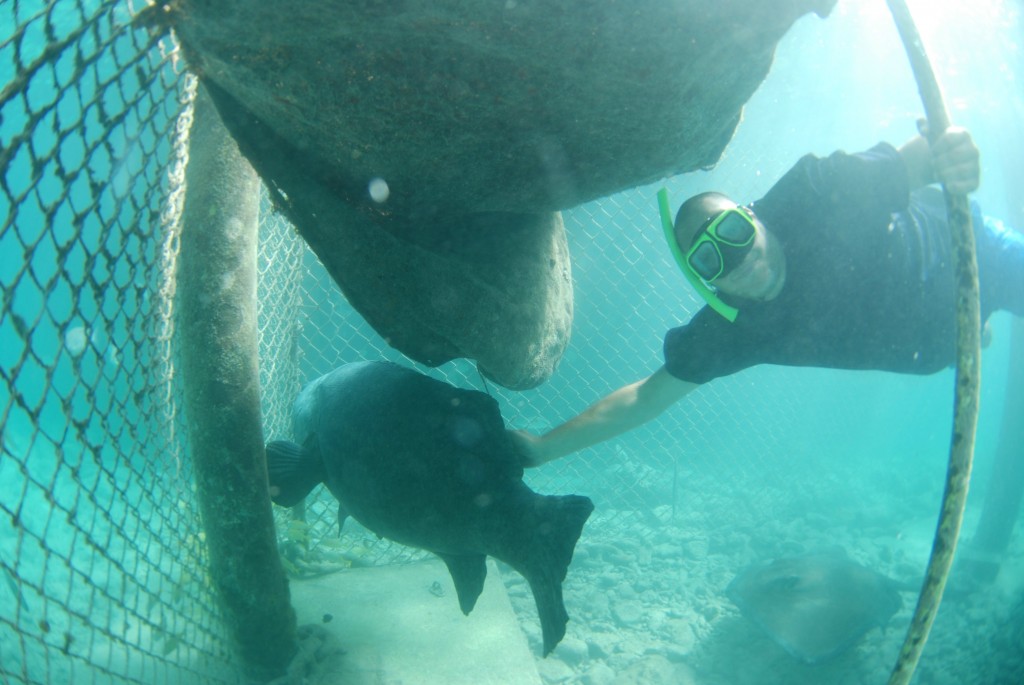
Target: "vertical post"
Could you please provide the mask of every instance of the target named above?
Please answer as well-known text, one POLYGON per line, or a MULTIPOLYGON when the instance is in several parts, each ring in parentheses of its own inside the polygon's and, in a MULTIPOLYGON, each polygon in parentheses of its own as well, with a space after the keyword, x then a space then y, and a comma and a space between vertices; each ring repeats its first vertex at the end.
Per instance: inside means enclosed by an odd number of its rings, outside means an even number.
MULTIPOLYGON (((956 316, 956 364, 953 425, 945 488, 937 527, 925 578, 912 619, 899 656, 890 676, 889 685, 906 685, 912 678, 939 608, 958 542, 971 475, 977 422, 980 379, 980 309, 978 276, 974 235, 967 195, 953 194, 944 189, 954 260, 956 316)), ((949 117, 936 78, 905 0, 887 0, 903 43, 921 95, 929 125, 929 134, 933 140, 949 127, 949 117)))
POLYGON ((177 288, 177 325, 188 432, 208 550, 212 581, 223 603, 230 633, 237 644, 248 678, 266 680, 283 675, 297 649, 296 618, 290 603, 287 580, 278 555, 266 475, 259 391, 256 302, 259 179, 223 125, 209 95, 199 87, 189 149, 177 288))
POLYGON ((1004 401, 1003 417, 988 489, 980 518, 969 548, 969 554, 964 560, 980 580, 993 581, 1000 567, 1000 560, 1008 545, 1024 494, 1024 383, 1024 319, 1015 319, 1012 324, 1010 362, 1004 401))

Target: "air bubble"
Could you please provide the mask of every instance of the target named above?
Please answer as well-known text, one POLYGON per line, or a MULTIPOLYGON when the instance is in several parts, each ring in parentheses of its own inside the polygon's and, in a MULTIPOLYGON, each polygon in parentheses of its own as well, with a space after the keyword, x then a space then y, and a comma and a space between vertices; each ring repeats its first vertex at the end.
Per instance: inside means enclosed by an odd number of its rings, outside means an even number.
POLYGON ((369 183, 368 188, 369 194, 372 200, 378 203, 385 203, 389 197, 390 191, 388 185, 384 179, 378 177, 373 179, 369 183))
POLYGON ((76 357, 81 355, 85 350, 88 341, 88 337, 83 326, 76 326, 67 330, 64 335, 64 342, 67 349, 71 355, 76 357))

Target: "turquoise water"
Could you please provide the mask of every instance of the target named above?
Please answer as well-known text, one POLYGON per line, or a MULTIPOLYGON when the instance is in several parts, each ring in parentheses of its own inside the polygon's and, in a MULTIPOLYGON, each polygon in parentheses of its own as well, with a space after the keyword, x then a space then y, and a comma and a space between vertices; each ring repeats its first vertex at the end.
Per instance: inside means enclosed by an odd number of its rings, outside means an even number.
MULTIPOLYGON (((598 512, 585 531, 566 584, 572 646, 561 664, 540 666, 547 682, 628 682, 759 683, 884 683, 906 631, 915 596, 903 592, 904 606, 884 630, 874 630, 854 649, 828 665, 800 665, 754 628, 721 595, 731 578, 749 563, 836 547, 880 572, 913 585, 923 575, 943 487, 952 415, 953 371, 918 378, 887 373, 760 367, 709 384, 649 425, 571 458, 579 475, 566 483, 594 497, 598 512), (623 471, 638 484, 633 491, 623 487, 623 471), (679 638, 681 620, 697 635, 679 638), (625 617, 617 605, 642 613, 625 617)), ((883 139, 897 145, 913 136, 923 107, 884 3, 840 3, 831 18, 804 17, 781 42, 771 74, 751 99, 735 137, 715 170, 677 177, 667 184, 675 201, 712 188, 744 202, 759 198, 802 154, 864 149, 883 139)), ((611 389, 645 376, 660 364, 662 333, 699 305, 691 296, 649 283, 683 283, 655 230, 657 184, 567 213, 577 305, 573 343, 555 378, 537 392, 553 407, 536 421, 536 431, 568 418, 611 389), (638 250, 627 262, 609 257, 626 234, 638 250)), ((935 3, 914 9, 955 123, 971 130, 982 152, 982 188, 973 196, 987 212, 1020 229, 1024 224, 1024 86, 1020 3, 935 3)), ((1001 575, 988 591, 966 598, 950 593, 925 652, 917 683, 1017 683, 1023 678, 1021 512, 1009 512, 1018 522, 1001 575)), ((1003 417, 1007 377, 1011 349, 1012 316, 1001 312, 991 319, 993 339, 983 355, 982 410, 978 428, 975 471, 963 536, 971 539, 989 487, 1003 417)))
MULTIPOLYGON (((173 384, 163 382, 170 354, 159 306, 162 213, 165 209, 180 78, 166 54, 145 48, 145 34, 120 30, 128 10, 98 2, 56 3, 48 29, 41 3, 0 3, 0 34, 20 36, 0 46, 0 83, 13 81, 16 59, 27 65, 94 16, 109 16, 72 41, 85 62, 59 58, 0 110, 0 146, 11 151, 0 196, 0 351, 3 454, 0 460, 0 577, 0 679, 4 682, 231 682, 231 659, 208 582, 191 473, 176 438, 184 429, 173 384)), ((527 474, 538 491, 587 493, 598 508, 585 530, 564 587, 571 620, 565 644, 537 666, 545 683, 811 684, 884 682, 914 606, 912 591, 892 621, 832 663, 809 667, 793 660, 753 627, 723 595, 732 576, 756 561, 840 547, 853 559, 910 585, 923 573, 942 490, 952 407, 952 371, 917 378, 884 373, 759 367, 709 385, 646 427, 527 474)), ((802 154, 867 148, 881 139, 898 144, 912 136, 922 106, 884 3, 842 0, 830 18, 805 17, 782 40, 770 76, 749 101, 743 121, 717 168, 667 180, 673 199, 717 188, 745 201, 760 197, 802 154)), ((656 185, 621 193, 564 213, 573 261, 576 312, 572 341, 553 379, 537 389, 517 394, 494 388, 510 426, 540 432, 558 424, 617 386, 643 377, 661 364, 662 335, 701 306, 678 273, 657 229, 656 185)), ((932 2, 914 8, 955 122, 971 130, 982 152, 983 184, 975 197, 988 213, 1024 229, 1024 7, 1019 0, 983 0, 974 3, 932 2)), ((1012 684, 1024 677, 1024 529, 1018 524, 996 581, 969 595, 952 595, 944 605, 916 682, 1012 684)), ((395 355, 345 304, 306 254, 307 288, 325 299, 307 304, 299 374, 307 380, 346 360, 395 355), (355 332, 339 345, 331 326, 355 332)), ((976 468, 964 534, 969 542, 989 490, 1004 413, 1011 345, 1012 318, 1003 312, 992 318, 992 343, 985 351, 976 468)), ((528 640, 539 651, 531 598, 515 575, 505 579, 528 640)), ((463 385, 481 385, 470 365, 461 361, 435 372, 463 385)))

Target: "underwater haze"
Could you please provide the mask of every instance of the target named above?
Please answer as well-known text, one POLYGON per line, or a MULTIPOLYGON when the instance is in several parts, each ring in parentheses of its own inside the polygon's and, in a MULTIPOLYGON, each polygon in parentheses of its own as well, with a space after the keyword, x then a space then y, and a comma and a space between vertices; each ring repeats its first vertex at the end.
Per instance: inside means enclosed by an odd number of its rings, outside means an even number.
MULTIPOLYGON (((0 5, 0 419, 0 685, 39 683, 245 683, 212 581, 184 417, 173 304, 187 119, 179 117, 192 82, 171 43, 130 25, 131 3, 3 1, 0 5)), ((565 637, 547 658, 534 599, 524 577, 499 565, 515 615, 535 658, 527 667, 546 685, 857 685, 887 682, 906 635, 930 554, 943 491, 952 430, 954 371, 924 375, 760 365, 704 385, 634 431, 525 472, 525 483, 542 494, 587 495, 596 507, 580 535, 562 590, 569 621, 565 637)), ((665 185, 675 207, 690 195, 716 189, 743 203, 759 200, 803 155, 863 151, 883 140, 898 146, 916 135, 923 106, 892 18, 883 0, 840 0, 829 17, 804 16, 781 39, 769 74, 747 103, 737 131, 715 167, 635 188, 562 212, 571 256, 574 314, 571 340, 552 378, 522 393, 487 384, 469 360, 426 369, 393 350, 344 298, 314 254, 263 196, 259 274, 260 373, 266 439, 291 437, 291 404, 302 385, 349 361, 388 359, 496 398, 508 427, 543 435, 613 390, 645 377, 662 365, 665 331, 684 324, 705 304, 679 271, 662 234, 656 194, 665 185)), ((986 331, 974 471, 960 546, 946 594, 913 682, 922 685, 1020 685, 1024 679, 1024 510, 1007 493, 1024 488, 1024 322, 997 311, 986 331), (1011 533, 992 548, 993 529, 1011 533)), ((980 151, 982 182, 970 198, 1013 231, 1024 231, 1024 8, 1022 0, 917 0, 912 9, 955 125, 969 129, 980 151)), ((325 571, 423 560, 426 554, 381 539, 350 520, 338 536, 337 503, 321 489, 308 501, 307 523, 275 507, 280 548, 293 583, 325 571)), ((869 274, 863 280, 863 301, 884 295, 869 274)))
MULTIPOLYGON (((617 683, 673 682, 712 685, 885 683, 903 641, 928 559, 943 490, 953 411, 953 370, 920 377, 892 373, 760 366, 703 386, 649 425, 568 458, 578 474, 564 484, 593 497, 597 509, 584 532, 564 588, 571 621, 565 645, 539 667, 546 682, 617 683), (802 664, 741 613, 724 592, 734 577, 753 564, 829 551, 842 554, 901 583, 902 607, 882 628, 871 629, 851 649, 824 663, 802 664)), ((805 153, 857 152, 884 140, 898 146, 913 136, 924 107, 885 3, 840 2, 829 18, 803 17, 781 41, 771 73, 746 106, 738 131, 715 169, 672 178, 667 185, 675 202, 707 189, 725 192, 742 204, 759 198, 805 153)), ((535 392, 552 406, 527 427, 542 433, 613 389, 643 377, 663 363, 661 348, 664 331, 682 324, 702 303, 681 276, 657 228, 656 184, 565 213, 573 261, 576 307, 572 344, 553 380, 535 392), (633 244, 622 254, 614 247, 625 239, 633 244)), ((948 592, 913 682, 1006 684, 1024 682, 1024 538, 1019 507, 999 513, 1017 522, 997 579, 975 592, 956 592, 977 580, 961 568, 986 501, 1004 420, 1024 425, 1024 415, 1004 413, 1008 389, 1009 359, 1023 353, 1020 321, 1004 311, 991 317, 991 342, 982 355, 983 380, 974 472, 959 552, 948 592)), ((915 3, 912 9, 947 101, 952 123, 969 128, 981 151, 982 185, 971 198, 1019 232, 1024 226, 1024 36, 1020 2, 915 3)), ((1024 460, 1020 431, 1008 431, 1017 464, 1024 460)), ((873 297, 871 278, 865 278, 863 298, 873 297)), ((516 425, 515 409, 505 415, 516 425)))

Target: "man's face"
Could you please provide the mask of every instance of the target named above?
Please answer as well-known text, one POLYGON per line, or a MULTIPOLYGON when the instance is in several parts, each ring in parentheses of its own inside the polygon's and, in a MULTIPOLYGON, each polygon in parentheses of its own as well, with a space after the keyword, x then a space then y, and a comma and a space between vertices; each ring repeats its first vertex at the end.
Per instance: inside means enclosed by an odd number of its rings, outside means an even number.
POLYGON ((732 270, 715 280, 714 285, 724 293, 736 297, 758 301, 769 301, 778 296, 784 286, 786 271, 785 256, 778 242, 755 216, 756 231, 753 245, 743 261, 732 270))
MULTIPOLYGON (((758 301, 768 301, 774 299, 781 292, 785 279, 785 257, 780 245, 754 214, 755 235, 753 243, 741 263, 713 281, 713 285, 722 292, 735 297, 758 301)), ((725 197, 710 200, 703 210, 696 213, 691 231, 695 233, 701 216, 712 217, 726 210, 735 208, 736 204, 725 197)))

